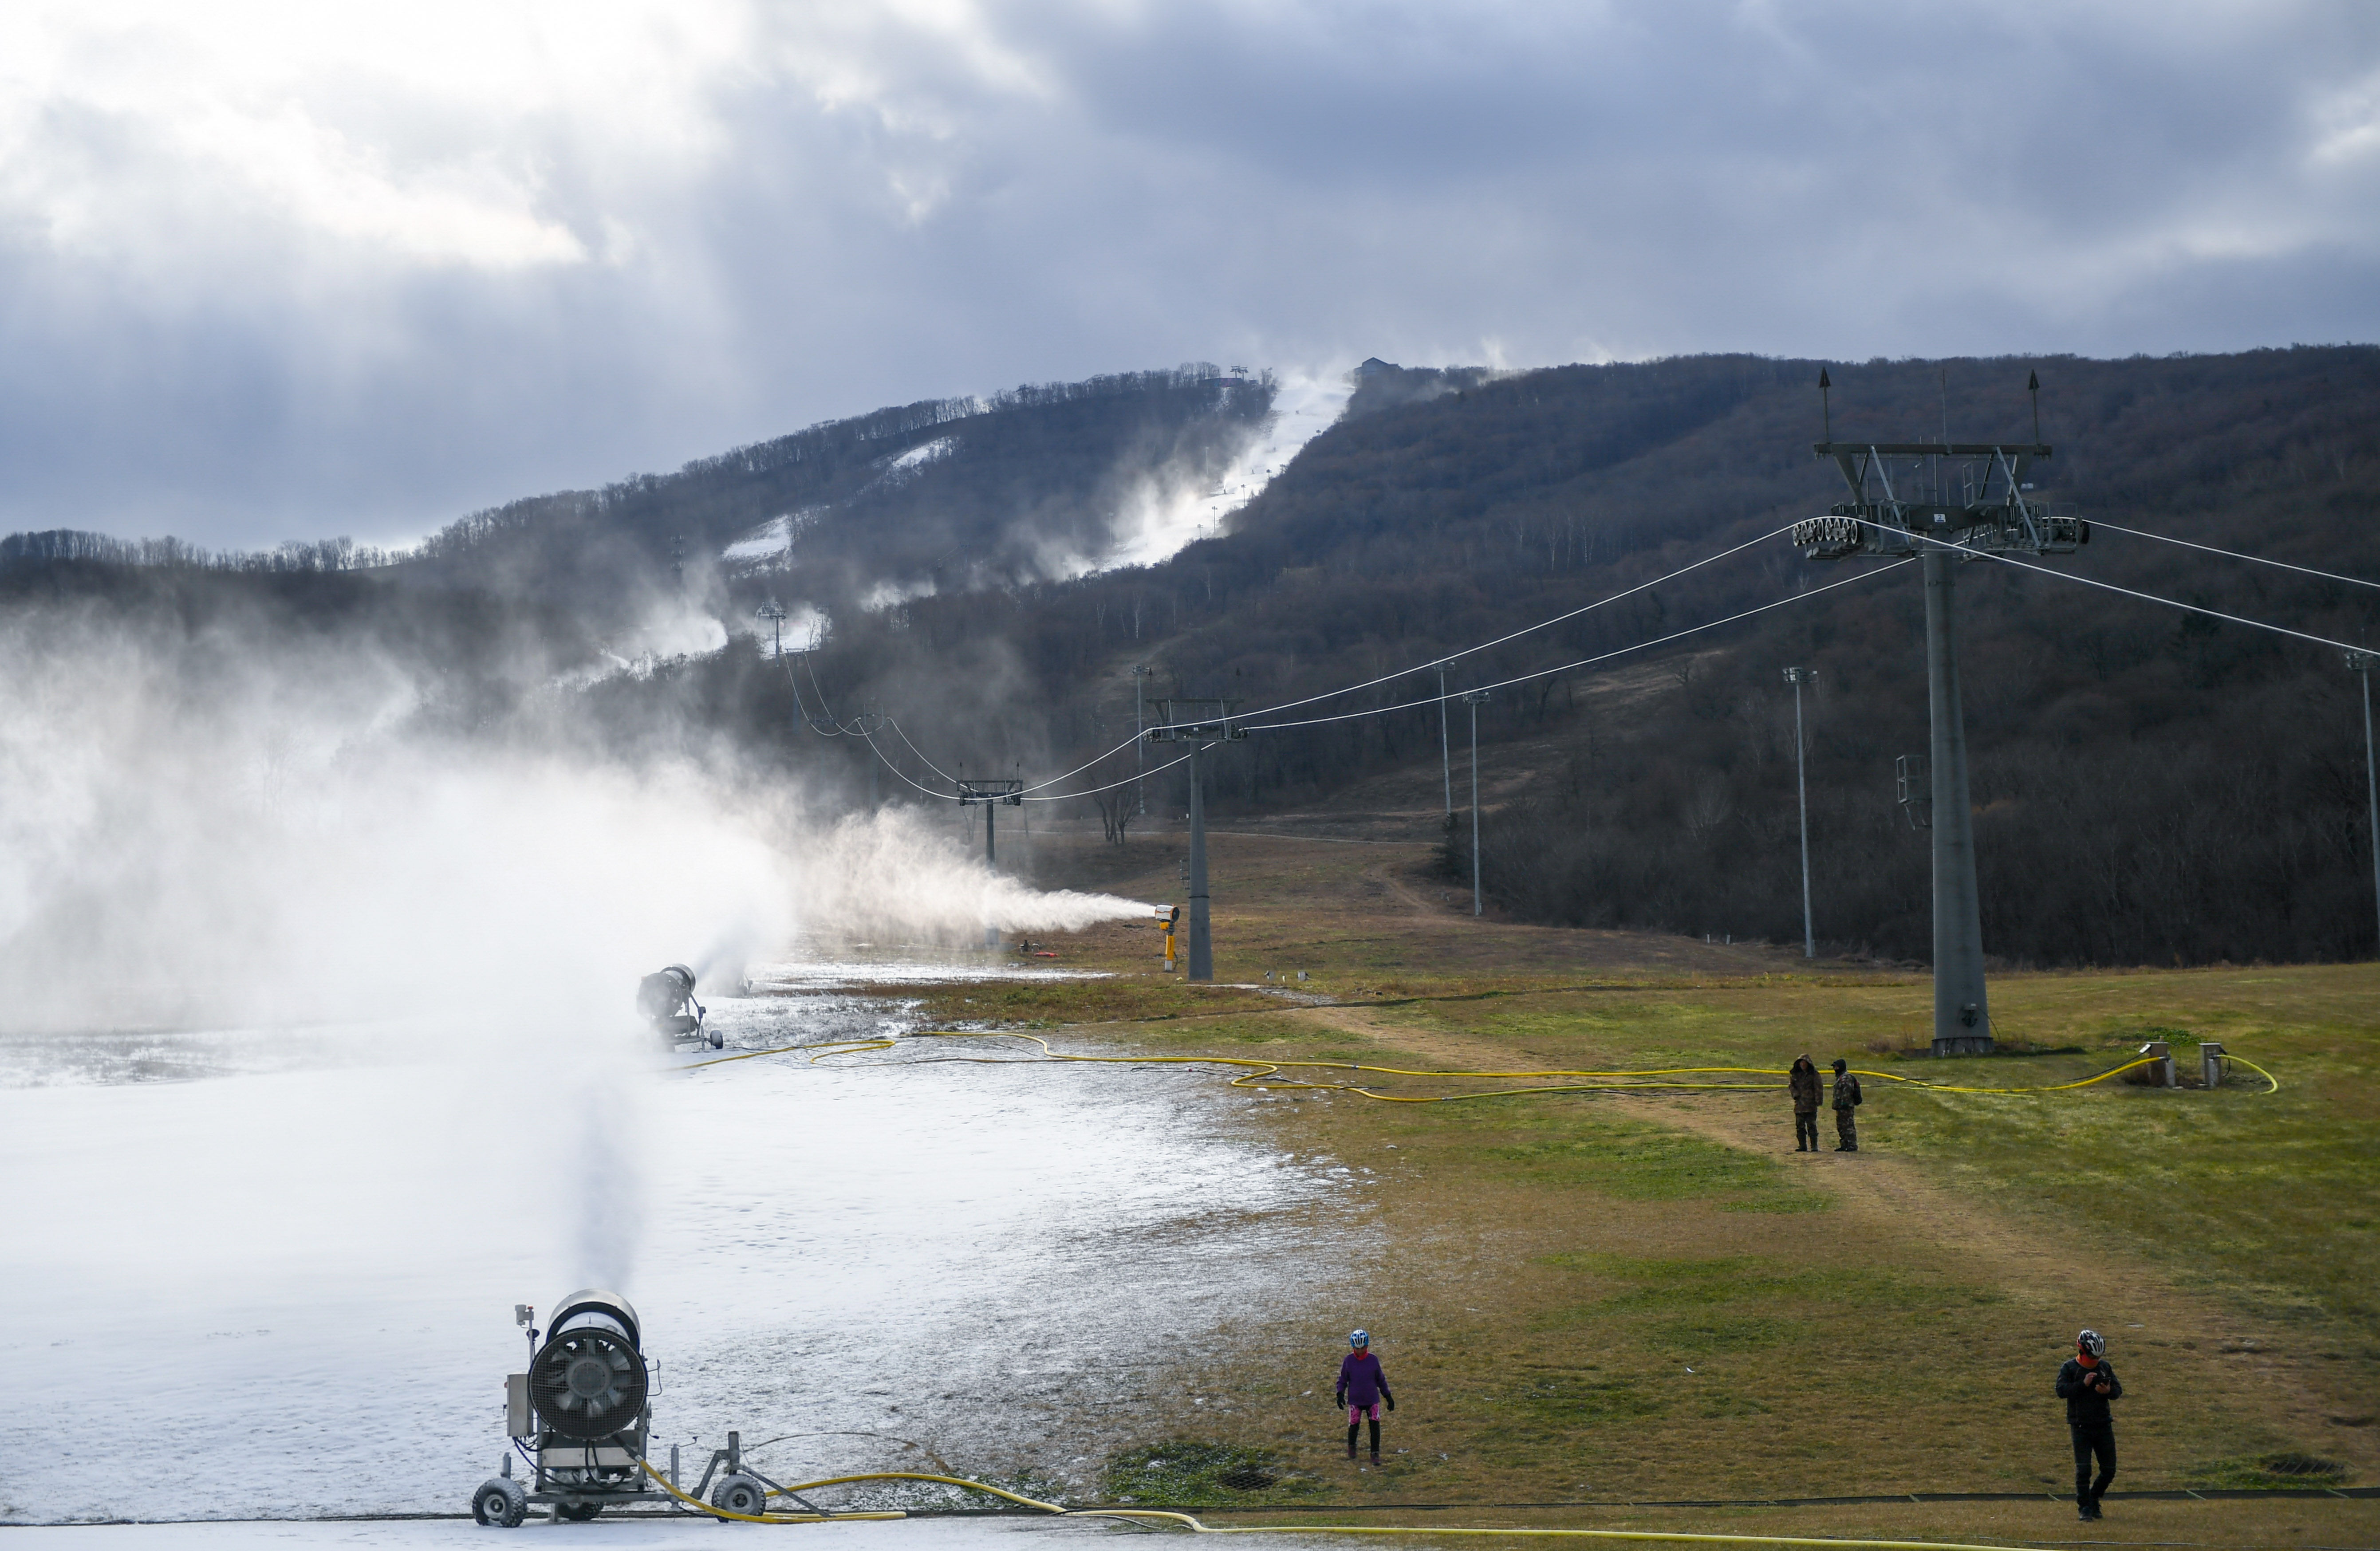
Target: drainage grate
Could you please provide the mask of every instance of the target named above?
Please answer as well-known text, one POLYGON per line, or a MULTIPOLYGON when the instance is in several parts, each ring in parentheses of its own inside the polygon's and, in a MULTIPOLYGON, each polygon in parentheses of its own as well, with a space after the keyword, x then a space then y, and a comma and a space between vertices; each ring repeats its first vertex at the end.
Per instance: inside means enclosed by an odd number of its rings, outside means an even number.
POLYGON ((1220 1475, 1217 1479, 1224 1486, 1239 1491, 1255 1491, 1269 1487, 1277 1484, 1274 1476, 1254 1469, 1242 1469, 1220 1475))

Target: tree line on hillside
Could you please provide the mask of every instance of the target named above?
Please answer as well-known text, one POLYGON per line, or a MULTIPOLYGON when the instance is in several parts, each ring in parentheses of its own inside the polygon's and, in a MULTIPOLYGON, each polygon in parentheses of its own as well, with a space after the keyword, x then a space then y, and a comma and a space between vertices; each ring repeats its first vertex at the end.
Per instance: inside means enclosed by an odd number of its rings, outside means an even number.
MULTIPOLYGON (((1255 709, 1426 662, 1825 509, 1834 471, 1815 460, 1817 363, 1707 358, 1505 377, 1343 422, 1316 442, 1220 539, 1192 545, 1168 565, 1067 583, 922 600, 843 627, 809 666, 843 702, 904 706, 944 768, 1061 769, 1131 732, 1131 663, 1154 666, 1151 692, 1233 696, 1255 709), (1020 709, 987 717, 934 682, 959 662, 959 682, 1020 709)), ((2371 939, 2353 719, 2338 654, 1985 563, 1961 568, 1967 707, 1992 951, 2042 964, 2339 956, 2371 939)), ((1912 567, 1672 648, 1679 675, 1670 691, 1597 709, 1593 670, 1515 685, 1483 708, 1483 738, 1580 749, 1489 826, 1489 891, 1516 917, 1795 939, 1800 892, 1788 759, 1777 754, 1789 661, 1821 673, 1810 711, 1814 831, 1833 835, 1819 871, 1828 940, 1904 959, 1930 953, 1926 848, 1890 799, 1893 757, 1927 746, 1920 600, 1912 567)), ((2110 521, 2380 579, 2380 351, 2306 349, 2165 360, 1949 363, 1951 434, 2030 439, 2025 370, 2044 372, 2043 434, 2058 446, 2037 492, 2110 521)), ((1779 540, 1458 663, 1455 689, 1600 654, 1839 580, 1872 561, 1819 565, 1779 540)), ((2347 641, 2380 640, 2379 594, 2105 532, 2058 567, 2347 641)), ((1303 804, 1437 746, 1438 713, 1429 707, 1257 736, 1211 762, 1218 811, 1303 804)), ((1910 439, 1939 431, 1945 392, 1939 362, 1834 366, 1836 434, 1910 439)), ((1434 695, 1436 677, 1417 672, 1296 713, 1302 719, 1434 695)))
MULTIPOLYGON (((789 780, 856 799, 873 757, 864 739, 828 735, 869 707, 886 712, 884 791, 946 790, 945 774, 1048 776, 1131 737, 1136 664, 1148 695, 1230 696, 1252 710, 1390 674, 1276 721, 1389 707, 1436 694, 1431 660, 1647 582, 1827 507, 1840 481, 1808 449, 1819 434, 1818 363, 1728 357, 1442 379, 1430 393, 1365 404, 1310 444, 1230 526, 1162 563, 1077 577, 946 574, 931 591, 872 609, 839 602, 819 649, 777 660, 752 641, 595 684, 569 702, 575 733, 615 748, 708 746, 725 737, 789 780)), ((1890 799, 1893 757, 1926 748, 1921 601, 1911 568, 1806 598, 1874 562, 1810 563, 1775 539, 1454 663, 1451 689, 1597 658, 1777 600, 1802 600, 1720 631, 1498 691, 1479 721, 1490 778, 1524 756, 1537 774, 1485 825, 1487 884, 1498 908, 1520 918, 1795 939, 1800 897, 1785 664, 1817 670, 1807 709, 1818 932, 1829 944, 1914 960, 1930 952, 1925 845, 1890 799), (1620 693, 1612 670, 1647 662, 1620 693)), ((2369 951, 2369 874, 2359 814, 2361 742, 2338 653, 1980 563, 1961 568, 1961 635, 1988 951, 2044 964, 2326 957, 2369 951)), ((2086 516, 2380 579, 2380 350, 2342 346, 2161 359, 1831 363, 1837 437, 2031 438, 2025 372, 2043 376, 2041 497, 2081 503, 2086 516)), ((2348 642, 2380 641, 2379 593, 2103 532, 2053 566, 2348 642)), ((1439 717, 1430 705, 1258 735, 1211 760, 1210 799, 1219 814, 1322 803, 1356 780, 1436 753, 1439 717)), ((1174 422, 1213 424, 1216 447, 1251 424, 1238 388, 1187 372, 1164 411, 1077 425, 1051 406, 1051 488, 1101 489, 1094 447, 1160 446, 1174 422)), ((555 639, 593 628, 561 579, 542 590, 477 563, 440 575, 401 566, 370 595, 390 616, 469 596, 550 609, 555 639)), ((928 445, 952 423, 925 418, 852 451, 847 500, 881 473, 887 448, 928 445)), ((472 705, 487 735, 552 702, 490 679, 472 705)), ((1036 430, 983 464, 985 488, 1031 497, 1036 430)), ((654 600, 716 608, 704 577, 677 576, 641 557, 654 600)), ((1059 791, 1126 774, 1128 750, 1059 791)), ((785 578, 735 583, 738 612, 785 578)), ((1015 506, 962 491, 960 513, 1015 506)), ((328 597, 333 577, 276 579, 328 597)), ((725 468, 717 490, 761 477, 725 468)))

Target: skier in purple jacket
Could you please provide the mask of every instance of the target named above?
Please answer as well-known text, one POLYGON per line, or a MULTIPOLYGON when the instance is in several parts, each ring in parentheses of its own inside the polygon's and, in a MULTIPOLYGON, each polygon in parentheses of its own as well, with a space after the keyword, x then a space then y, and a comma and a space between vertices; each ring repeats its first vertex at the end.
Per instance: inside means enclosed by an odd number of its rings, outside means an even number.
POLYGON ((1370 1351, 1368 1333, 1361 1328, 1350 1333, 1350 1353, 1343 1360, 1335 1392, 1338 1403, 1348 1408, 1347 1452, 1349 1460, 1355 1460, 1359 1425, 1368 1418, 1371 1462, 1379 1463, 1380 1406, 1382 1400, 1392 1412, 1396 1405, 1378 1359, 1370 1351))

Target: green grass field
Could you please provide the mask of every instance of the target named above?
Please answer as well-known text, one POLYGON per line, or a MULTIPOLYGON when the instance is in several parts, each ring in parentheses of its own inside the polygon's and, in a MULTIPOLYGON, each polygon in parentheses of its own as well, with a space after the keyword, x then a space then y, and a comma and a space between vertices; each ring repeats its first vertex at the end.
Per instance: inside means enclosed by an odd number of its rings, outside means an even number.
MULTIPOLYGON (((2053 1375, 2082 1324, 2106 1331, 2125 1383, 2119 1490, 2350 1484, 2380 1479, 2380 965, 1996 975, 1994 1018, 2010 1054, 1941 1062, 1912 1053, 1931 1015, 1924 975, 1857 965, 1807 966, 1786 953, 1499 926, 1430 911, 1417 874, 1370 848, 1318 848, 1244 869, 1217 923, 1219 974, 1261 986, 1261 969, 1305 969, 1328 1006, 1298 1007, 1275 991, 1189 988, 1147 972, 1150 936, 1111 928, 1071 945, 1074 963, 1122 972, 1109 981, 936 992, 936 1014, 1036 1029, 1063 1050, 1385 1064, 1428 1071, 1740 1066, 1780 1070, 1799 1052, 1870 1071, 1859 1155, 1796 1155, 1782 1092, 1574 1094, 1398 1105, 1265 1082, 1232 1091, 1223 1069, 1147 1068, 1216 1118, 1295 1155, 1355 1169, 1330 1229, 1346 1239, 1345 1278, 1290 1292, 1298 1316, 1236 1330, 1232 1360, 1182 1375, 1184 1387, 1226 1400, 1116 1454, 1107 1482, 1141 1481, 1140 1500, 1327 1503, 1632 1501, 1948 1492, 2064 1492, 2071 1472, 2053 1375), (2275 1073, 2278 1093, 2243 1070, 2214 1091, 2106 1084, 2064 1092, 1949 1094, 1889 1082, 1893 1075, 1979 1087, 2043 1088, 2118 1066, 2147 1037, 2168 1038, 2187 1069, 2207 1037, 2275 1073), (1346 1327, 1371 1327, 1400 1396, 1380 1471, 1350 1466, 1328 1397, 1346 1327), (1273 1484, 1236 1496, 1204 1468, 1146 1469, 1150 1458, 1256 1471, 1273 1484), (1402 876, 1402 897, 1350 918, 1328 904, 1402 876)), ((1512 1081, 1368 1077, 1380 1093, 1453 1096, 1512 1081)), ((2380 1508, 2358 1503, 2320 1533, 2380 1541, 2380 1508)))

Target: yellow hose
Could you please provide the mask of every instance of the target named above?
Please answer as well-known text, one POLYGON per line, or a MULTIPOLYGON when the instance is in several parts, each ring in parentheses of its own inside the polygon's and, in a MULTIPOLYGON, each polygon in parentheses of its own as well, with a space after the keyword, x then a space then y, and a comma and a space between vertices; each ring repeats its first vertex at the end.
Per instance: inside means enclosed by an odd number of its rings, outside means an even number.
POLYGON ((889 1520, 906 1519, 906 1513, 899 1510, 871 1510, 835 1514, 750 1515, 735 1512, 706 1503, 684 1492, 647 1460, 638 1457, 638 1466, 672 1496, 703 1513, 735 1521, 760 1523, 810 1523, 836 1520, 889 1520))
POLYGON ((2248 1068, 2265 1079, 2269 1083, 2268 1094, 2277 1093, 2279 1085, 2277 1079, 2271 1073, 2256 1064, 2242 1058, 2226 1053, 2221 1059, 2236 1062, 2248 1068))
MULTIPOLYGON (((683 1066, 675 1070, 687 1071, 796 1050, 811 1050, 828 1053, 841 1053, 892 1048, 895 1042, 890 1038, 872 1038, 805 1045, 795 1045, 741 1052, 735 1055, 714 1058, 683 1066)), ((820 1058, 812 1056, 813 1062, 820 1058)))
MULTIPOLYGON (((927 1472, 891 1472, 853 1474, 801 1483, 770 1493, 778 1496, 842 1484, 878 1481, 915 1481, 945 1484, 990 1495, 1056 1516, 1169 1521, 1203 1534, 1305 1533, 1373 1535, 1553 1536, 1671 1543, 1784 1545, 1869 1549, 1873 1551, 2014 1551, 2008 1546, 1962 1545, 1957 1543, 1670 1532, 1548 1528, 1503 1529, 1335 1525, 1208 1526, 1192 1515, 1172 1510, 1127 1509, 1073 1509, 977 1481, 927 1472)), ((706 1513, 744 1522, 812 1523, 834 1521, 903 1519, 905 1512, 886 1510, 844 1513, 754 1516, 733 1513, 704 1503, 679 1490, 648 1462, 639 1460, 640 1466, 671 1495, 706 1513)))
MULTIPOLYGON (((1518 1536, 1589 1538, 1664 1543, 1786 1545, 1885 1551, 2013 1551, 2010 1547, 1939 1542, 1670 1532, 1550 1528, 1498 1529, 1354 1525, 1306 1525, 1208 1526, 1191 1514, 1164 1509, 1073 1509, 977 1481, 925 1472, 889 1472, 854 1474, 800 1483, 770 1494, 780 1496, 862 1482, 915 1481, 945 1484, 990 1495, 1055 1516, 1168 1521, 1202 1534, 1300 1534, 1518 1536)), ((900 1511, 759 1516, 736 1514, 703 1503, 679 1490, 648 1462, 638 1462, 671 1495, 707 1513, 739 1521, 791 1524, 855 1520, 889 1520, 907 1517, 900 1511)))
POLYGON ((1226 1534, 1278 1533, 1375 1535, 1575 1537, 1645 1542, 1782 1545, 1846 1548, 1876 1548, 1879 1551, 2014 1551, 2011 1547, 1941 1542, 1561 1528, 1450 1528, 1417 1526, 1287 1525, 1208 1527, 1191 1515, 1175 1512, 1101 1509, 1075 1511, 1075 1516, 1167 1520, 1184 1524, 1196 1533, 1226 1534))
MULTIPOLYGON (((1379 1102, 1424 1104, 1560 1093, 1659 1091, 1774 1092, 1781 1084, 1687 1081, 1683 1079, 1727 1075, 1784 1077, 1785 1072, 1731 1065, 1640 1070, 1421 1070, 1342 1061, 1264 1060, 1217 1056, 1095 1056, 1057 1051, 1041 1036, 1017 1032, 920 1029, 913 1037, 1014 1039, 1037 1044, 1044 1060, 1059 1062, 1137 1065, 1173 1064, 1243 1068, 1229 1084, 1244 1088, 1264 1084, 1300 1090, 1346 1093, 1379 1102), (1281 1075, 1292 1071, 1338 1071, 1437 1079, 1581 1078, 1592 1081, 1451 1095, 1421 1096, 1382 1093, 1358 1083, 1325 1083, 1281 1075)), ((1866 1069, 1852 1069, 1854 1074, 1936 1092, 2001 1096, 2070 1091, 2099 1084, 2164 1058, 2143 1057, 2074 1082, 2027 1087, 1983 1087, 1953 1084, 1866 1069)), ((891 1048, 897 1041, 889 1038, 782 1048, 812 1050, 812 1063, 835 1056, 891 1048)), ((980 1064, 1014 1064, 1011 1058, 953 1056, 935 1060, 980 1064)), ((2277 1092, 2278 1083, 2261 1068, 2241 1060, 2273 1084, 2267 1092, 2277 1092)))

